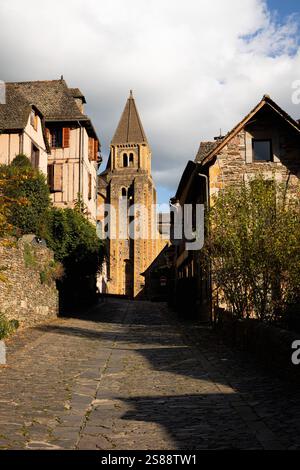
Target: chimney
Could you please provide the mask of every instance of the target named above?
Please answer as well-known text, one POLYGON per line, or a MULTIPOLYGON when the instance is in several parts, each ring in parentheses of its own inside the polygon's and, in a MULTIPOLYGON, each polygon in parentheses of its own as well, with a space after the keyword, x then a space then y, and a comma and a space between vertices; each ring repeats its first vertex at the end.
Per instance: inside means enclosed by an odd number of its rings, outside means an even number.
POLYGON ((220 128, 220 135, 216 137, 214 137, 214 140, 218 142, 219 141, 223 140, 224 138, 223 134, 222 136, 222 131, 220 128))
POLYGON ((72 88, 74 89, 70 89, 72 95, 79 109, 83 114, 84 112, 84 104, 86 104, 86 100, 84 96, 81 91, 77 88, 72 88))
POLYGON ((74 98, 77 105, 81 112, 84 113, 84 100, 81 98, 74 98))

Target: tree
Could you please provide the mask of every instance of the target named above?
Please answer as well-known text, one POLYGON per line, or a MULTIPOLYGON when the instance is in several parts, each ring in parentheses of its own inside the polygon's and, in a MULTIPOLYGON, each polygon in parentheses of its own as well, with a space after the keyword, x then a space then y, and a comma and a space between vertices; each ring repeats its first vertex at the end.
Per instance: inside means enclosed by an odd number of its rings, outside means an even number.
POLYGON ((11 164, 12 167, 31 168, 32 168, 31 162, 25 154, 18 154, 14 159, 11 164))
POLYGON ((55 259, 63 264, 65 275, 60 285, 60 289, 63 294, 63 306, 66 307, 89 303, 93 302, 96 291, 96 276, 101 267, 104 256, 104 248, 103 243, 97 236, 95 228, 78 209, 53 209, 49 213, 48 220, 47 244, 55 252, 55 259))
POLYGON ((23 155, 18 155, 11 165, 0 165, 1 196, 6 202, 6 206, 4 209, 6 220, 15 235, 19 236, 29 233, 34 233, 39 236, 44 236, 46 229, 45 222, 47 217, 46 216, 50 206, 50 195, 45 176, 40 172, 32 167, 27 157, 23 155))
POLYGON ((18 237, 28 233, 32 233, 46 240, 49 247, 54 251, 55 259, 63 265, 64 275, 59 284, 60 290, 63 300, 62 306, 79 301, 83 304, 94 300, 96 292, 96 276, 101 267, 104 255, 103 245, 96 233, 96 227, 89 222, 82 210, 82 203, 76 205, 75 209, 56 209, 52 207, 49 190, 45 176, 36 169, 32 168, 30 162, 25 155, 18 155, 11 165, 0 165, 0 195, 1 199, 0 212, 0 237, 7 233, 18 237))
POLYGON ((294 197, 286 193, 286 188, 274 181, 266 181, 259 175, 250 183, 243 183, 225 188, 213 202, 208 218, 209 226, 209 234, 206 241, 205 254, 211 261, 213 281, 221 299, 232 312, 239 318, 254 316, 263 321, 274 321, 279 319, 288 304, 297 301, 300 297, 300 213, 299 194, 294 197))

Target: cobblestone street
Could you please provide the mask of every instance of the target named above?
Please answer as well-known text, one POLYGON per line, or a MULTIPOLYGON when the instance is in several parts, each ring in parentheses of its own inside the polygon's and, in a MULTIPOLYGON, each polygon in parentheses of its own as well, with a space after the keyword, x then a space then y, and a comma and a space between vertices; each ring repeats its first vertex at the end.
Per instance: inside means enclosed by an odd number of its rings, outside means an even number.
POLYGON ((210 329, 202 328, 196 335, 175 321, 163 304, 110 300, 100 305, 83 318, 60 319, 41 327, 27 330, 16 335, 8 346, 8 367, 0 368, 0 449, 103 449, 107 450, 154 449, 200 450, 205 449, 300 449, 300 407, 299 390, 267 375, 247 359, 218 342, 210 329))

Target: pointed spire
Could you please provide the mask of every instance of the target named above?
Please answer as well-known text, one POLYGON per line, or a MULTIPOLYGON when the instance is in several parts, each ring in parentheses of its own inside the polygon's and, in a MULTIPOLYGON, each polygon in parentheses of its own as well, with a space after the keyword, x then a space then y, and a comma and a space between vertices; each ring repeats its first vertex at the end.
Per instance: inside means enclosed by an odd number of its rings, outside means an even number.
POLYGON ((137 110, 132 90, 130 90, 129 97, 126 104, 120 120, 114 136, 111 143, 113 144, 134 143, 147 143, 147 139, 137 110))

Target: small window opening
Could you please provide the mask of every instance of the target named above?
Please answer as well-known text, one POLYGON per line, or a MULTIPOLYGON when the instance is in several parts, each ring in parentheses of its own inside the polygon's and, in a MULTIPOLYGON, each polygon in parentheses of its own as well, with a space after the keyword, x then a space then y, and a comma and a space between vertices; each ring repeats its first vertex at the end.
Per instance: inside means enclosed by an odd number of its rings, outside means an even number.
POLYGON ((124 153, 123 156, 123 167, 128 167, 128 157, 127 153, 124 153))
POLYGON ((272 161, 272 144, 271 140, 259 140, 253 139, 252 143, 253 147, 253 159, 254 161, 258 161, 265 162, 272 161))

